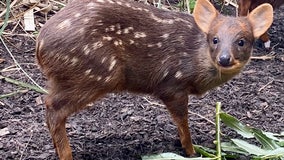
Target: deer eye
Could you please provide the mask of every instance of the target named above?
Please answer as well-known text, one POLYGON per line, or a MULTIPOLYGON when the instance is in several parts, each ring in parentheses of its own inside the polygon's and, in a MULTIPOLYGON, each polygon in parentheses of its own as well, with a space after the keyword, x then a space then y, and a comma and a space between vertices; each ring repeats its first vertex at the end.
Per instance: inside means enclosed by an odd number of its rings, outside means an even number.
POLYGON ((238 41, 238 45, 242 47, 242 45, 243 47, 245 43, 243 39, 242 39, 238 41))
POLYGON ((212 44, 217 44, 219 41, 220 40, 216 37, 214 37, 212 41, 214 43, 212 44))

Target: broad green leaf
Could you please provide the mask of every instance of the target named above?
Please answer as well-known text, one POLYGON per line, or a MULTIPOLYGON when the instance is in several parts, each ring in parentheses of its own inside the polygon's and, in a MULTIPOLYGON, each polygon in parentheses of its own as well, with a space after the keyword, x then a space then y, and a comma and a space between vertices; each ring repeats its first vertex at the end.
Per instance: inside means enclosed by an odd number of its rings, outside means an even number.
POLYGON ((196 152, 201 154, 202 155, 206 156, 207 157, 211 157, 212 158, 216 156, 213 154, 216 154, 216 150, 202 146, 198 145, 194 145, 194 148, 196 152))
POLYGON ((284 148, 282 147, 280 148, 278 148, 271 151, 269 151, 267 155, 278 155, 284 157, 284 148))
POLYGON ((266 155, 259 157, 262 159, 270 159, 275 158, 273 159, 278 158, 279 158, 283 159, 284 157, 284 148, 279 148, 269 151, 266 155))
POLYGON ((253 145, 243 140, 237 139, 231 139, 235 145, 236 144, 239 147, 246 151, 250 154, 259 156, 264 155, 266 155, 268 151, 260 148, 261 147, 259 147, 255 145, 253 145))
POLYGON ((283 141, 284 141, 284 139, 283 138, 279 138, 279 137, 283 137, 283 135, 275 133, 269 132, 264 132, 263 130, 263 134, 264 134, 271 139, 275 140, 276 141, 280 141, 278 142, 283 141))
POLYGON ((226 152, 231 152, 245 155, 249 155, 249 153, 243 149, 239 147, 235 144, 231 142, 222 142, 221 145, 222 150, 226 152))
POLYGON ((232 116, 228 114, 224 113, 220 113, 220 117, 223 123, 227 125, 229 127, 235 130, 235 131, 241 135, 246 138, 252 138, 254 137, 252 133, 251 132, 251 128, 248 127, 240 122, 239 120, 232 116))
POLYGON ((275 141, 276 141, 276 142, 279 146, 284 147, 284 141, 283 137, 284 135, 281 135, 281 132, 280 134, 268 132, 263 132, 263 134, 264 134, 269 138, 275 141))
POLYGON ((271 139, 264 134, 263 133, 262 131, 258 129, 253 128, 251 129, 256 139, 262 144, 264 149, 271 150, 281 147, 272 139, 271 139))
POLYGON ((159 154, 153 155, 142 156, 142 160, 213 160, 216 158, 204 158, 200 157, 194 158, 186 158, 181 156, 174 153, 163 153, 159 154))

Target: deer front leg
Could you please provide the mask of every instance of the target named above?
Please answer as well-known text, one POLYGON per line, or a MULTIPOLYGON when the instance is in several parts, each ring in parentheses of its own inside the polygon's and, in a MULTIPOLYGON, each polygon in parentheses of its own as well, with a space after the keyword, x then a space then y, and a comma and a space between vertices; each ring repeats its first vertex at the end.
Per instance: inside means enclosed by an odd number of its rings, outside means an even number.
POLYGON ((182 92, 183 93, 177 93, 171 96, 169 96, 161 98, 162 100, 165 104, 173 119, 176 124, 177 125, 181 143, 183 148, 185 149, 185 151, 188 156, 192 155, 196 154, 195 153, 192 142, 191 135, 188 124, 188 111, 187 107, 188 103, 188 96, 187 94, 182 92))

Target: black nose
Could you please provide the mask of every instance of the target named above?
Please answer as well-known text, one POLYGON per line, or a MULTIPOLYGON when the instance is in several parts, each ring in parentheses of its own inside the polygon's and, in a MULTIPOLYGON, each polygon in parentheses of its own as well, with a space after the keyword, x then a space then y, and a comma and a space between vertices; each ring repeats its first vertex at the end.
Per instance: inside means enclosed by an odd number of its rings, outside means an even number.
POLYGON ((231 56, 228 54, 223 54, 219 56, 218 62, 221 66, 226 67, 230 66, 231 64, 231 56))

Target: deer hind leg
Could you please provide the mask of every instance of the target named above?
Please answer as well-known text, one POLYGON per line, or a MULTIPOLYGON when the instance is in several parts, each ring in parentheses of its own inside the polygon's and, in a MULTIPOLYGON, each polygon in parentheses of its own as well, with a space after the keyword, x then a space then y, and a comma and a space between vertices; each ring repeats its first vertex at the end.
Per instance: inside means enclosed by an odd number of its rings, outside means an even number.
POLYGON ((241 16, 247 16, 249 12, 251 5, 251 1, 249 0, 239 0, 238 3, 239 7, 238 8, 238 15, 241 16))
POLYGON ((194 155, 195 153, 194 148, 192 142, 191 135, 188 124, 188 107, 187 109, 188 103, 188 97, 186 93, 178 93, 174 95, 173 96, 161 98, 167 107, 167 108, 171 115, 178 128, 179 135, 182 146, 184 148, 187 155, 194 155))
POLYGON ((68 138, 67 139, 66 127, 65 129, 66 120, 69 115, 68 110, 64 111, 63 112, 63 108, 72 107, 62 103, 64 101, 55 99, 54 97, 48 96, 46 99, 46 122, 53 141, 54 146, 58 155, 60 160, 72 160, 72 153, 68 138))
POLYGON ((100 96, 93 94, 94 96, 93 97, 88 99, 84 98, 81 98, 73 92, 70 92, 70 95, 65 92, 61 91, 56 91, 52 90, 49 92, 53 92, 46 97, 46 122, 55 148, 60 160, 73 160, 71 148, 69 142, 66 131, 66 126, 65 128, 67 118, 72 114, 86 107, 87 104, 94 101, 94 100, 100 96))

